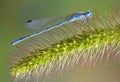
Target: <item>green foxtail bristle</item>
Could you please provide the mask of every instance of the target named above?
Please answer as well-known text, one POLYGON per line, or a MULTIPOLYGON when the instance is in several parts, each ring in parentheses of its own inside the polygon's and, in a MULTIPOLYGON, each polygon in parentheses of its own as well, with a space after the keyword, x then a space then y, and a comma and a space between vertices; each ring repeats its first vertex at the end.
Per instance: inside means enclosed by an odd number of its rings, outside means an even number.
MULTIPOLYGON (((67 30, 69 31, 67 35, 59 35, 65 37, 51 44, 47 47, 43 48, 39 48, 42 46, 34 44, 38 43, 36 44, 40 44, 40 42, 33 43, 33 46, 38 47, 36 48, 28 51, 27 56, 24 56, 22 57, 15 63, 11 66, 11 74, 16 78, 21 79, 28 79, 31 77, 35 78, 35 79, 40 77, 49 75, 52 71, 60 71, 60 72, 65 68, 63 67, 68 67, 73 66, 79 62, 82 61, 81 64, 91 63, 92 62, 96 63, 97 61, 102 60, 105 55, 107 60, 111 57, 110 56, 114 54, 114 56, 119 56, 120 42, 120 19, 119 14, 112 15, 105 18, 103 18, 97 17, 90 20, 90 22, 84 25, 83 25, 79 22, 75 22, 71 23, 67 26, 62 26, 67 28, 71 25, 72 30, 71 29, 67 30), (75 31, 72 34, 71 31, 75 31), (70 36, 68 37, 66 39, 66 36, 70 36), (115 16, 114 17, 114 18, 111 17, 115 16), (71 33, 72 35, 69 34, 71 33)), ((50 39, 52 42, 53 39, 54 41, 56 36, 57 36, 58 39, 59 34, 58 36, 56 35, 55 37, 52 37, 52 40, 50 39)), ((49 40, 49 38, 46 39, 49 40)))

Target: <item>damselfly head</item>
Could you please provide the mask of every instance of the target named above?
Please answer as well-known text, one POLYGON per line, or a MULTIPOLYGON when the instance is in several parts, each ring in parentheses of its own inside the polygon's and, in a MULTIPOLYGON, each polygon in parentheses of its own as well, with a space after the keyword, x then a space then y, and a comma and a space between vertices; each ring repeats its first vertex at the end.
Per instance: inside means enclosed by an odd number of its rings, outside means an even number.
POLYGON ((86 16, 90 18, 91 16, 92 18, 92 12, 88 11, 84 14, 86 14, 86 16))

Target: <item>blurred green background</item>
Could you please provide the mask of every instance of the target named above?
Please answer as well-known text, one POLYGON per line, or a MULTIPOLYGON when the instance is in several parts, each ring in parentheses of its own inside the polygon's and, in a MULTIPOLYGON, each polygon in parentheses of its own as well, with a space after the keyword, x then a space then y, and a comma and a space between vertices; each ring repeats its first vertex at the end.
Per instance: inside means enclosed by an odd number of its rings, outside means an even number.
MULTIPOLYGON (((9 53, 12 52, 12 51, 14 47, 10 43, 17 38, 27 35, 31 33, 31 30, 27 29, 26 29, 24 25, 27 20, 32 19, 48 17, 57 16, 62 16, 76 12, 81 11, 85 11, 89 10, 92 11, 95 9, 97 10, 99 14, 104 15, 108 15, 111 10, 111 8, 120 6, 120 0, 0 0, 0 82, 12 82, 14 81, 10 79, 9 69, 8 66, 10 66, 8 61, 10 56, 9 53)), ((85 68, 78 72, 71 72, 68 74, 64 74, 61 76, 59 76, 55 77, 55 76, 48 80, 45 81, 48 82, 120 82, 120 65, 116 62, 112 61, 108 66, 105 66, 102 64, 97 65, 96 68, 92 69, 85 68)))

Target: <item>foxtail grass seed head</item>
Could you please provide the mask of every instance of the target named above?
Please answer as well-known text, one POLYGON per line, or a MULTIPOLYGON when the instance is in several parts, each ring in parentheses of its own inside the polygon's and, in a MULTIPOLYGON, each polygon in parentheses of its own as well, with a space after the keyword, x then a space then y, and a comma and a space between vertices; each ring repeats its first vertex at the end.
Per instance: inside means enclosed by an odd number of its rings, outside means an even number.
POLYGON ((77 65, 91 65, 103 60, 107 61, 112 58, 119 58, 120 50, 120 10, 119 12, 117 11, 116 13, 111 15, 111 14, 106 17, 95 17, 95 16, 85 24, 82 24, 82 23, 78 21, 74 22, 64 25, 59 28, 49 31, 40 35, 39 36, 32 39, 28 42, 26 40, 26 44, 24 44, 18 45, 20 53, 13 53, 16 54, 23 55, 17 59, 11 67, 11 75, 16 79, 14 80, 19 80, 24 79, 25 81, 33 79, 36 81, 40 78, 44 77, 48 77, 53 72, 57 72, 61 73, 66 67, 73 67, 77 65))

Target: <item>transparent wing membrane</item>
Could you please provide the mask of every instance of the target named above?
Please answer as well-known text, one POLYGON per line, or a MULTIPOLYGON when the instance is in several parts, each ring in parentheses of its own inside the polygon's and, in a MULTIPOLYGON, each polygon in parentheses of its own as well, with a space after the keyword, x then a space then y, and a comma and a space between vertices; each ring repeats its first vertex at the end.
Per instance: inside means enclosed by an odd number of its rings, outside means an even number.
POLYGON ((63 16, 65 17, 61 17, 47 18, 35 20, 30 20, 25 24, 26 28, 35 29, 40 30, 38 31, 42 31, 50 28, 66 20, 67 18, 68 20, 68 16, 63 16))

